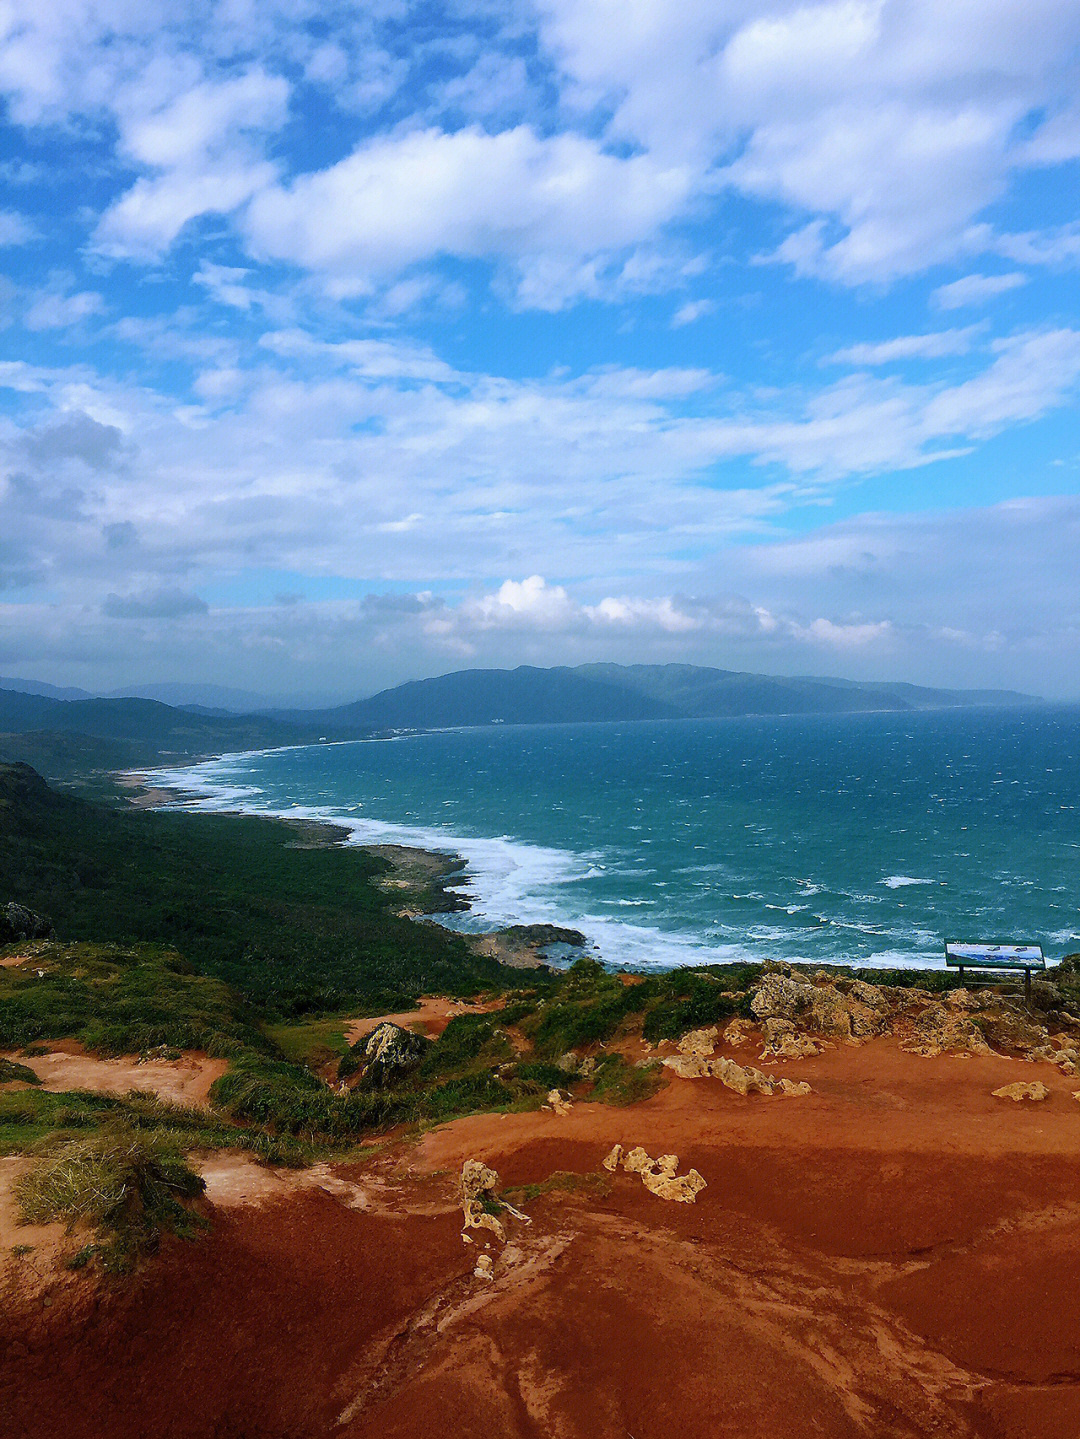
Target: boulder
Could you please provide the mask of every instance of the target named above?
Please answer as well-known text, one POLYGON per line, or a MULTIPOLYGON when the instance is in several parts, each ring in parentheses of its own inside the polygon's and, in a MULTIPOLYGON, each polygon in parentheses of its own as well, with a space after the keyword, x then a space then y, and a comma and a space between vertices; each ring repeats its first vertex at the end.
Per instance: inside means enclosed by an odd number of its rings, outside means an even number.
POLYGON ((678 1077, 688 1079, 707 1077, 710 1072, 709 1063, 706 1059, 699 1055, 678 1054, 678 1055, 666 1057, 661 1061, 664 1066, 672 1070, 678 1077))
POLYGON ((993 1096, 1018 1102, 1026 1099, 1034 1101, 1042 1101, 1049 1098, 1051 1092, 1040 1081, 1029 1083, 1015 1082, 992 1091, 993 1096))
POLYGON ((389 1021, 379 1025, 365 1038, 358 1042, 364 1061, 363 1073, 366 1080, 380 1086, 392 1085, 420 1066, 430 1042, 424 1037, 389 1021))
POLYGON ((463 1165, 461 1179, 461 1190, 464 1221, 462 1236, 467 1242, 469 1229, 488 1229, 501 1241, 505 1242, 506 1234, 500 1214, 506 1212, 527 1223, 532 1221, 496 1194, 499 1181, 498 1173, 478 1160, 468 1158, 463 1165))
POLYGON ((992 1052, 981 1030, 964 1011, 935 1001, 925 1008, 914 1020, 910 1037, 902 1047, 907 1051, 929 1057, 945 1053, 986 1054, 992 1052))
POLYGON ((826 1046, 797 1031, 795 1024, 791 1021, 777 1018, 765 1019, 763 1026, 765 1043, 760 1059, 780 1059, 801 1058, 820 1054, 826 1046))
POLYGON ((621 1144, 616 1143, 611 1150, 605 1157, 602 1162, 602 1166, 610 1172, 614 1172, 623 1156, 623 1149, 621 1144))
POLYGON ((723 1041, 731 1047, 739 1048, 749 1043, 754 1038, 755 1026, 749 1021, 742 1018, 735 1018, 730 1021, 723 1032, 723 1041))
POLYGON ((627 1172, 639 1174, 645 1188, 658 1197, 674 1202, 691 1203, 695 1201, 697 1194, 707 1186, 706 1182, 697 1170, 691 1168, 685 1176, 678 1176, 678 1155, 666 1154, 653 1161, 643 1148, 638 1146, 624 1154, 620 1146, 616 1146, 603 1162, 606 1168, 613 1169, 618 1162, 616 1153, 621 1154, 623 1167, 627 1172))
POLYGON ((24 906, 15 902, 7 902, 0 911, 0 945, 50 938, 53 936, 53 927, 50 921, 24 906))
POLYGON ((800 1033, 807 1031, 853 1041, 885 1032, 888 1026, 888 998, 881 988, 862 981, 842 978, 834 982, 810 983, 785 974, 766 973, 750 1000, 751 1011, 764 1022, 772 1019, 790 1022, 800 1033))
POLYGON ((702 1028, 690 1031, 682 1036, 677 1043, 677 1047, 682 1054, 690 1056, 699 1056, 706 1057, 711 1056, 716 1046, 718 1037, 718 1030, 715 1025, 706 1028, 702 1028))
POLYGON ((545 1108, 550 1108, 557 1116, 563 1116, 571 1112, 572 1102, 558 1089, 553 1089, 548 1092, 545 1108))
POLYGON ((473 1271, 474 1277, 486 1280, 492 1280, 494 1276, 493 1272, 494 1266, 492 1257, 487 1254, 480 1254, 477 1259, 476 1264, 473 1271))

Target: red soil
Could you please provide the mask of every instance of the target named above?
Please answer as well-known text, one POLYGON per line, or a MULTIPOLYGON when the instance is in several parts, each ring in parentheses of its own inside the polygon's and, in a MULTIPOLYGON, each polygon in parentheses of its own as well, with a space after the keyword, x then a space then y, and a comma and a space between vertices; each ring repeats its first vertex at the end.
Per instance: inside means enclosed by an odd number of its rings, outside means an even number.
POLYGON ((80 1090, 120 1095, 136 1088, 173 1103, 202 1107, 208 1107, 210 1086, 229 1068, 229 1060, 212 1058, 199 1051, 187 1051, 177 1060, 153 1059, 140 1060, 138 1055, 104 1059, 88 1054, 76 1040, 53 1041, 50 1054, 30 1058, 14 1050, 0 1052, 0 1058, 7 1058, 33 1070, 41 1081, 41 1087, 53 1093, 80 1090))
POLYGON ((349 1021, 344 1030, 346 1041, 351 1045, 382 1023, 391 1022, 403 1028, 417 1030, 429 1038, 436 1038, 444 1031, 451 1019, 459 1015, 491 1012, 504 1007, 505 1000, 466 1001, 424 996, 415 1009, 349 1021))
POLYGON ((0 1414, 20 1439, 257 1439, 426 1439, 434 1427, 455 1439, 737 1439, 915 1439, 1075 1439, 1080 1430, 1080 1107, 1054 1069, 993 1057, 923 1059, 884 1039, 785 1067, 816 1089, 808 1098, 740 1098, 713 1080, 673 1081, 649 1102, 623 1110, 579 1103, 565 1118, 547 1112, 472 1117, 392 1146, 363 1162, 296 1176, 278 1172, 267 1189, 218 1157, 213 1230, 190 1246, 174 1240, 130 1281, 107 1285, 83 1274, 57 1277, 48 1311, 12 1278, 0 1301, 0 1414), (513 1228, 505 1250, 490 1238, 495 1280, 472 1278, 477 1246, 461 1244, 453 1183, 464 1157, 483 1157, 509 1186, 540 1181, 556 1170, 593 1171, 614 1141, 677 1153, 709 1181, 693 1206, 664 1203, 620 1171, 605 1192, 594 1185, 525 1202, 534 1223, 513 1228), (1037 1074, 1053 1091, 1046 1103, 1018 1105, 991 1098, 990 1089, 1037 1074))

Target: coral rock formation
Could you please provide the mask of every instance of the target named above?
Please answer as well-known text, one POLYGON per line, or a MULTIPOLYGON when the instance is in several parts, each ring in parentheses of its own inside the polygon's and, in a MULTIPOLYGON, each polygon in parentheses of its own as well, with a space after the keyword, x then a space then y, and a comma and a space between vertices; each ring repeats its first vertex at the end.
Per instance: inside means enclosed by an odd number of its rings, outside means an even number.
POLYGON ((625 1171, 639 1174, 645 1188, 658 1197, 678 1203, 694 1203, 698 1193, 708 1185, 697 1169, 690 1169, 686 1175, 678 1176, 678 1155, 665 1154, 654 1161, 640 1145, 627 1152, 619 1144, 615 1146, 602 1162, 604 1167, 611 1171, 615 1170, 620 1161, 625 1171))
POLYGON ((1050 1095, 1050 1091, 1039 1080, 1031 1083, 1015 1082, 992 1091, 993 1096, 1019 1102, 1026 1099, 1034 1101, 1046 1100, 1050 1095))

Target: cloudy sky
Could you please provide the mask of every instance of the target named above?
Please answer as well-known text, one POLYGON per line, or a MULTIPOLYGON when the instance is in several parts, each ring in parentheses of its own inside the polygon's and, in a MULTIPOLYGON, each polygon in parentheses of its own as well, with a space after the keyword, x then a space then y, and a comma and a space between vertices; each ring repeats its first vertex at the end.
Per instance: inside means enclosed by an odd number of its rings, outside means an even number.
POLYGON ((1020 687, 1080 698, 1080 185, 1080 9, 1075 0, 679 0, 478 0, 336 4, 330 0, 6 0, 0 8, 0 672, 96 689, 183 677, 315 700, 353 697, 405 678, 474 665, 684 659, 732 668, 1020 687))

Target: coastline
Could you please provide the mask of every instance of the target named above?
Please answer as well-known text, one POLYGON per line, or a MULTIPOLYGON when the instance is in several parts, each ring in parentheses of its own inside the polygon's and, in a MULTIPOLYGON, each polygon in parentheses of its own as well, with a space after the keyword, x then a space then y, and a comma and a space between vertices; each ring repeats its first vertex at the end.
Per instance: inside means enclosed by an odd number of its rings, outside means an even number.
MULTIPOLYGON (((301 837, 293 847, 304 848, 339 846, 358 849, 386 862, 389 871, 375 882, 379 888, 401 902, 396 916, 417 922, 439 924, 441 916, 471 911, 473 902, 463 890, 470 881, 469 858, 453 849, 436 849, 398 843, 359 843, 347 821, 331 818, 295 817, 279 812, 236 808, 212 812, 271 820, 295 829, 301 837)), ((511 969, 551 968, 550 948, 558 947, 562 961, 576 951, 585 952, 591 947, 588 937, 577 929, 546 923, 505 925, 474 931, 448 927, 476 956, 491 958, 511 969)), ((113 777, 132 806, 139 809, 194 806, 208 797, 194 789, 147 782, 161 772, 152 768, 114 772, 113 777)), ((204 756, 198 763, 235 756, 204 756)))

